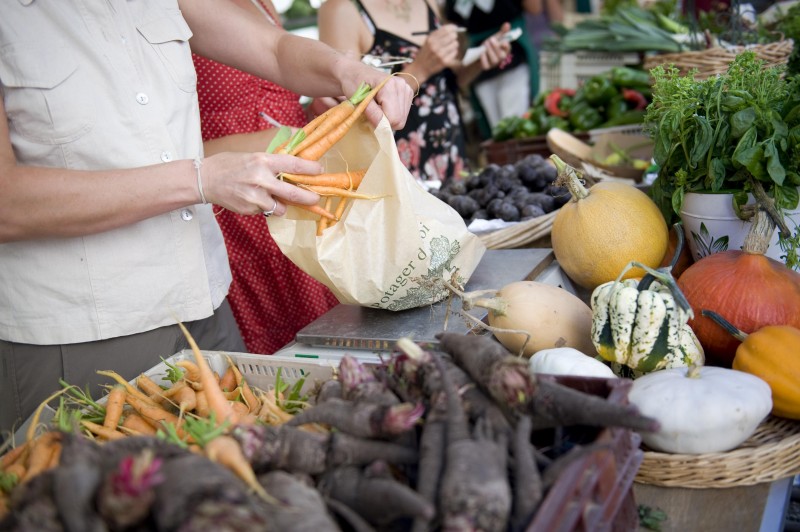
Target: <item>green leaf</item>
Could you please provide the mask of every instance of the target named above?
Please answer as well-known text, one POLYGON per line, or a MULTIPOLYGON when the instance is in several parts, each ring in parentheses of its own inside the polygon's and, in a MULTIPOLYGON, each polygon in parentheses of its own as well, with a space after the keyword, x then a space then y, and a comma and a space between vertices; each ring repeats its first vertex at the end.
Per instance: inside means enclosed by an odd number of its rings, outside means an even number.
POLYGON ((737 144, 732 157, 732 160, 742 166, 746 166, 746 164, 750 159, 742 154, 747 150, 749 150, 755 146, 757 137, 757 130, 755 126, 751 126, 742 136, 737 144))
POLYGON ((711 183, 710 187, 712 191, 718 191, 722 188, 726 175, 726 170, 724 162, 720 158, 716 157, 711 159, 711 163, 708 168, 708 176, 711 183))
POLYGON ((680 214, 681 209, 684 198, 684 187, 679 187, 673 192, 672 199, 672 207, 675 213, 680 214))
POLYGON ((292 134, 292 128, 285 126, 281 126, 278 130, 275 136, 270 143, 266 150, 266 153, 272 153, 283 143, 289 140, 292 134))
POLYGON ((710 148, 714 139, 713 130, 706 117, 695 115, 693 119, 699 127, 696 131, 694 138, 692 140, 692 145, 690 150, 689 161, 692 166, 694 166, 703 159, 704 159, 710 148))
POLYGON ((768 174, 774 183, 779 186, 783 185, 786 174, 785 170, 780 160, 780 156, 773 140, 770 139, 764 142, 764 155, 767 160, 766 169, 768 174))
POLYGON ((775 191, 776 207, 789 210, 795 210, 800 202, 800 195, 796 186, 781 186, 776 188, 775 191))
POLYGON ((756 118, 756 110, 751 106, 735 113, 731 118, 731 131, 730 133, 733 138, 740 138, 754 125, 756 118))

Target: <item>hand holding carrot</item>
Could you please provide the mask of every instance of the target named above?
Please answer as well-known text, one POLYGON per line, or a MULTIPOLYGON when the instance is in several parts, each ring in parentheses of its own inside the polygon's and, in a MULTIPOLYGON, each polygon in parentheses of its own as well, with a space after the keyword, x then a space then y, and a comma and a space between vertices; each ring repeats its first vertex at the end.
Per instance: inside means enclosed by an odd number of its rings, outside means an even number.
POLYGON ((319 196, 312 192, 279 180, 276 176, 282 172, 316 175, 322 171, 321 165, 317 162, 287 155, 277 155, 262 153, 238 153, 226 152, 206 158, 201 169, 206 197, 209 202, 241 214, 257 214, 274 209, 274 215, 281 216, 286 212, 286 202, 311 206, 319 201, 319 196))

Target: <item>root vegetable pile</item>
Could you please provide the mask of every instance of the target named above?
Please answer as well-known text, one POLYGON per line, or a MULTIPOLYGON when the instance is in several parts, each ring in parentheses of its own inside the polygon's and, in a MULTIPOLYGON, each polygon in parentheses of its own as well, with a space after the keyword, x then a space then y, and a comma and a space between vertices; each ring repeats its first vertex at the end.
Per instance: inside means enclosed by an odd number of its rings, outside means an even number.
MULTIPOLYGON (((263 416, 267 404, 275 404, 264 391, 249 387, 233 364, 223 375, 215 375, 198 350, 195 360, 170 367, 176 378, 172 387, 153 386, 143 375, 134 387, 118 380, 102 405, 85 398, 80 412, 59 408, 53 426, 38 434, 34 428, 28 441, 0 455, 0 530, 272 530, 455 530, 514 531, 527 529, 562 470, 592 451, 595 438, 605 426, 657 430, 657 424, 628 405, 560 384, 554 377, 534 376, 522 360, 488 337, 442 333, 436 350, 403 338, 389 357, 378 365, 367 365, 346 354, 332 380, 318 384, 314 401, 291 413, 263 416), (179 400, 175 385, 206 397, 208 415, 203 417, 179 400), (124 428, 129 417, 154 429, 155 435, 124 428), (237 390, 235 401, 229 397, 230 388, 237 390), (157 407, 170 416, 153 413, 157 407)), ((81 394, 68 387, 61 396, 62 404, 81 394)))

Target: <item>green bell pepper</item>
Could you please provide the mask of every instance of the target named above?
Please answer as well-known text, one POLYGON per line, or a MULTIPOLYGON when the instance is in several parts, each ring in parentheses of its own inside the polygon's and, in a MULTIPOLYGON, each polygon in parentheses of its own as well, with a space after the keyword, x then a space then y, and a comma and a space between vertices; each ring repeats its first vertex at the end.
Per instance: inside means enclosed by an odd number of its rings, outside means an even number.
POLYGON ((611 68, 611 80, 614 85, 619 88, 623 87, 632 88, 641 88, 650 87, 652 83, 648 72, 628 67, 619 66, 611 68))
POLYGON ((581 103, 571 108, 568 120, 574 131, 587 131, 597 127, 604 122, 603 116, 597 108, 593 107, 587 103, 581 103))
POLYGON ((617 94, 609 100, 604 107, 606 120, 611 120, 616 118, 627 111, 629 108, 628 104, 622 94, 617 94))
POLYGON ((594 106, 600 106, 605 104, 619 92, 617 87, 613 84, 610 78, 604 75, 595 76, 587 80, 584 84, 584 95, 587 102, 594 106))

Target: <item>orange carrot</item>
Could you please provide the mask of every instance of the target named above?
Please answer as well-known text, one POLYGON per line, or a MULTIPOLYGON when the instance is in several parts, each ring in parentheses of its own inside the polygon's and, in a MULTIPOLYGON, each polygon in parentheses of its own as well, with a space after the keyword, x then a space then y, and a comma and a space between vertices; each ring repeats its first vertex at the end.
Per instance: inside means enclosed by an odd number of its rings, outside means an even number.
POLYGON ((203 418, 207 418, 210 414, 208 407, 208 403, 205 394, 202 390, 198 390, 195 392, 197 405, 196 406, 195 411, 197 415, 203 418))
POLYGON ((109 377, 115 380, 119 384, 126 388, 129 397, 132 396, 153 403, 153 400, 147 395, 136 387, 132 385, 116 372, 109 370, 97 370, 97 374, 109 377))
POLYGON ((127 393, 125 387, 116 384, 106 396, 105 415, 103 422, 103 426, 110 429, 115 429, 118 425, 121 419, 127 393))
POLYGON ((220 388, 224 391, 229 391, 235 388, 236 384, 235 375, 231 367, 229 366, 224 373, 219 382, 220 388))
POLYGON ((157 428, 163 423, 169 423, 174 424, 180 435, 182 431, 181 424, 181 420, 175 415, 158 405, 153 404, 151 401, 142 399, 138 397, 129 394, 126 399, 133 409, 149 423, 157 428))
POLYGON ((0 456, 0 471, 3 471, 11 465, 26 458, 22 455, 28 452, 28 442, 25 442, 10 449, 4 455, 0 456))
POLYGON ((117 430, 108 428, 103 426, 86 420, 82 420, 81 423, 90 433, 103 439, 111 441, 127 437, 125 434, 117 430))
POLYGON ((318 204, 310 205, 301 204, 285 201, 284 203, 306 210, 312 213, 335 221, 336 219, 333 214, 326 210, 318 204))
POLYGON ((281 174, 282 178, 295 184, 304 185, 310 185, 336 187, 344 189, 357 189, 366 173, 366 168, 361 170, 338 172, 325 173, 316 175, 296 174, 286 173, 281 174))
POLYGON ((177 405, 181 413, 190 412, 196 408, 197 404, 197 399, 195 390, 190 386, 187 385, 180 388, 180 390, 171 398, 177 405))
POLYGON ((161 402, 164 390, 154 381, 148 376, 142 373, 135 381, 138 388, 154 402, 161 402))
POLYGON ((50 458, 46 469, 50 469, 58 466, 60 462, 60 458, 62 449, 62 445, 60 441, 53 442, 50 458))
POLYGON ((223 393, 223 394, 228 401, 238 401, 241 397, 242 393, 240 388, 237 386, 231 390, 223 393))
POLYGON ((236 414, 239 418, 244 415, 250 413, 250 409, 249 409, 248 405, 243 402, 239 401, 230 401, 229 403, 232 411, 236 414))
POLYGON ((60 439, 60 432, 53 431, 49 431, 42 434, 35 439, 28 456, 27 470, 21 481, 26 481, 38 474, 46 470, 49 465, 54 443, 60 439))
POLYGON ((341 220, 345 209, 350 200, 347 198, 340 198, 335 211, 334 214, 337 220, 341 220))
POLYGON ((310 185, 298 185, 302 187, 315 192, 321 196, 331 196, 344 197, 354 199, 362 199, 369 200, 380 199, 380 196, 372 196, 341 188, 333 187, 310 185))
POLYGON ((309 160, 318 160, 351 129, 354 124, 363 114, 366 108, 391 77, 387 76, 362 99, 354 110, 341 122, 332 130, 328 132, 318 140, 301 151, 295 151, 298 157, 309 160))
POLYGON ((200 374, 198 366, 190 360, 181 360, 175 364, 185 370, 184 379, 192 383, 199 383, 200 379, 200 374))
POLYGON ((293 154, 299 154, 322 139, 357 111, 361 101, 369 95, 369 85, 362 83, 351 97, 330 108, 323 114, 327 115, 314 130, 306 133, 306 137, 295 146, 290 153, 293 154))
POLYGON ((232 369, 238 386, 240 386, 242 398, 247 406, 250 413, 257 412, 260 408, 260 401, 255 395, 239 369, 228 356, 229 365, 232 369))
MULTIPOLYGON (((330 220, 325 217, 320 217, 317 224, 316 236, 322 236, 324 230, 328 227, 330 220)), ((332 196, 325 197, 324 209, 330 213, 332 206, 332 196)))
MULTIPOLYGON (((303 138, 305 138, 318 128, 321 123, 327 119, 329 115, 333 113, 335 109, 345 102, 339 102, 341 103, 331 107, 305 124, 302 128, 303 138)), ((278 145, 273 151, 273 153, 282 154, 289 153, 289 145, 298 133, 296 130, 288 139, 278 145)), ((304 139, 300 139, 294 144, 296 144, 293 149, 304 139)))
POLYGON ((250 464, 246 459, 239 444, 233 437, 226 435, 220 435, 206 443, 204 450, 205 454, 209 459, 226 467, 240 478, 249 487, 265 501, 277 503, 264 489, 260 484, 250 464))
POLYGON ((178 324, 183 332, 194 354, 200 373, 200 381, 208 403, 210 411, 218 425, 227 422, 234 424, 238 421, 238 416, 233 410, 224 395, 208 363, 194 340, 189 333, 185 326, 179 322, 178 324))
POLYGON ((155 435, 157 431, 155 427, 146 421, 143 417, 136 413, 132 412, 125 416, 120 428, 124 432, 136 435, 155 435))

